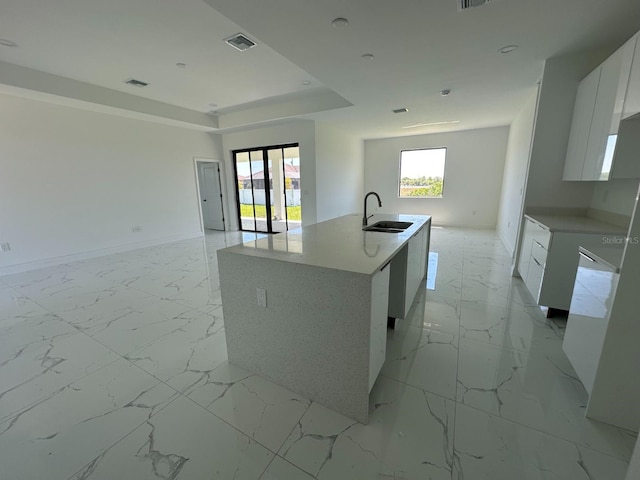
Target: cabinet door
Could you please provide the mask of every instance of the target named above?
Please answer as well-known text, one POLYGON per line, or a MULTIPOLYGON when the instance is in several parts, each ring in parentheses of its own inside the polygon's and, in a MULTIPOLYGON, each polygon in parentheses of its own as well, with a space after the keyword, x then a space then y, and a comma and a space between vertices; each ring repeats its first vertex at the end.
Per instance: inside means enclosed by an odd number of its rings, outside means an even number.
POLYGON ((591 125, 596 101, 596 97, 600 80, 601 67, 599 67, 582 80, 578 86, 574 108, 572 121, 563 175, 563 180, 581 180, 591 125))
POLYGON ((544 274, 544 269, 542 265, 536 259, 532 257, 530 262, 528 271, 525 283, 532 296, 537 303, 539 302, 541 285, 544 274))
POLYGON ((423 239, 423 229, 422 229, 410 239, 408 243, 407 260, 407 273, 405 299, 405 317, 412 304, 422 279, 423 263, 423 257, 421 254, 423 239))
POLYGON ((630 75, 624 104, 622 117, 626 119, 636 114, 640 113, 640 42, 638 41, 639 33, 635 37, 637 42, 635 48, 635 52, 633 57, 630 75))
POLYGON ((520 255, 518 265, 518 271, 523 281, 526 281, 530 260, 535 227, 535 223, 528 219, 526 219, 523 235, 522 237, 520 255))
POLYGON ((625 95, 634 45, 627 43, 606 60, 602 65, 602 70, 598 87, 593 117, 590 130, 582 176, 582 180, 608 180, 617 138, 617 134, 622 112, 622 107, 625 95), (616 113, 616 104, 619 109, 616 113))

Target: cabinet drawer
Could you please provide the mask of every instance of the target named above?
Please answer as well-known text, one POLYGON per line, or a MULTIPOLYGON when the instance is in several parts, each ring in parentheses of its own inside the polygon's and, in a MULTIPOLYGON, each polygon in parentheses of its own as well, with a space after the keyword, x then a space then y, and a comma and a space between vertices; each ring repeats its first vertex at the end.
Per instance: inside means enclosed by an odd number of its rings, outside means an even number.
POLYGON ((533 242, 532 245, 532 251, 538 246, 544 249, 544 250, 548 250, 549 248, 551 236, 551 232, 534 222, 531 229, 533 242))
POLYGON ((546 264, 548 252, 538 240, 534 238, 532 244, 531 253, 532 261, 536 260, 544 269, 546 264))
POLYGON ((544 270, 542 266, 537 260, 532 257, 529 267, 528 272, 525 283, 532 296, 537 303, 539 301, 541 284, 544 273, 544 270))

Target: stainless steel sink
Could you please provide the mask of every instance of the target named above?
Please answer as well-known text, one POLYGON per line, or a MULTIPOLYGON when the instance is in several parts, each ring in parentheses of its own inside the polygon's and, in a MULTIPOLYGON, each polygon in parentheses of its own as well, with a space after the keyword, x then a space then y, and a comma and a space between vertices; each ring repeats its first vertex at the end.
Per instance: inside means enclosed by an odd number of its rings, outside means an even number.
POLYGON ((412 225, 412 222, 390 221, 380 221, 368 226, 363 228, 364 231, 384 232, 391 233, 399 233, 405 230, 412 225))

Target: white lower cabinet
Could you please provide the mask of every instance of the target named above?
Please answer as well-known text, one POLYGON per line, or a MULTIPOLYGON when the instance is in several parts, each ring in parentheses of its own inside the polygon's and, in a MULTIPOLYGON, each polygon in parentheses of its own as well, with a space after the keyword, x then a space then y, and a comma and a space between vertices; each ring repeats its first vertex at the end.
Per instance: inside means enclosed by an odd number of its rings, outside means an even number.
POLYGON ((610 311, 618 280, 618 274, 610 267, 583 253, 580 258, 563 344, 563 349, 573 367, 588 393, 592 392, 597 369, 600 359, 608 324, 610 311))
POLYGON ((428 250, 430 242, 430 221, 410 239, 402 250, 395 255, 391 263, 388 316, 395 318, 405 318, 426 275, 428 262, 428 250))
POLYGON ((380 371, 384 363, 386 355, 387 323, 387 312, 389 296, 389 290, 390 268, 388 264, 375 274, 372 280, 370 341, 369 352, 370 357, 369 362, 369 390, 370 392, 380 371))
POLYGON ((525 225, 519 262, 518 271, 526 286, 537 304, 560 310, 569 310, 578 263, 578 246, 597 246, 603 244, 604 235, 600 233, 579 233, 560 231, 550 231, 547 227, 527 218, 525 225))

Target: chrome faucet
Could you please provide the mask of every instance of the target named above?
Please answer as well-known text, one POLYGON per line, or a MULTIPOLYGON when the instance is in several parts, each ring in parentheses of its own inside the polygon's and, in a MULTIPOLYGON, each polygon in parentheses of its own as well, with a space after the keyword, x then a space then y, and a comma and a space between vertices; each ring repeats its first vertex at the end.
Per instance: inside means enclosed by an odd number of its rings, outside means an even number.
POLYGON ((370 195, 375 195, 376 199, 377 197, 379 207, 382 207, 382 203, 380 198, 379 195, 375 192, 371 191, 366 194, 364 198, 364 213, 362 223, 363 227, 367 225, 368 218, 369 218, 374 215, 371 215, 367 216, 367 200, 370 195))

